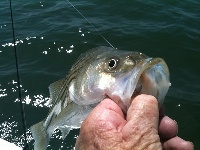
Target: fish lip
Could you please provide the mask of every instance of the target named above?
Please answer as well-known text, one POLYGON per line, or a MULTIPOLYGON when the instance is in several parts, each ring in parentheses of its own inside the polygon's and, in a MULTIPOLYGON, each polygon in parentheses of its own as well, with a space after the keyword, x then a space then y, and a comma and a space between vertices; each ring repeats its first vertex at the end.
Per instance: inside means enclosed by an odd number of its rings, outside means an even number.
MULTIPOLYGON (((165 62, 162 58, 147 58, 149 59, 144 59, 146 60, 142 62, 137 65, 138 69, 135 70, 134 68, 132 69, 129 81, 129 85, 127 85, 126 90, 127 88, 128 97, 124 98, 127 100, 121 100, 124 102, 126 109, 123 108, 123 112, 126 112, 129 107, 130 106, 133 99, 137 96, 141 94, 148 94, 153 95, 149 93, 144 93, 140 91, 143 89, 144 84, 142 78, 145 74, 147 70, 155 67, 157 70, 156 66, 157 67, 156 65, 160 65, 164 72, 164 76, 166 73, 166 83, 168 83, 169 81, 169 84, 164 87, 165 89, 166 87, 166 91, 168 91, 168 89, 171 84, 170 84, 169 79, 169 71, 167 66, 165 62), (139 83, 141 80, 141 88, 138 86, 140 86, 139 83), (137 71, 137 75, 136 76, 135 71, 137 71), (129 92, 128 90, 129 88, 130 90, 129 92), (136 88, 137 90, 136 92, 136 88)), ((159 89, 157 89, 154 87, 153 87, 156 92, 156 94, 154 95, 157 99, 161 101, 159 95, 158 97, 159 91, 159 89)), ((158 105, 162 105, 163 102, 159 102, 161 103, 158 105)), ((164 96, 167 94, 163 94, 164 96)), ((160 107, 162 106, 158 106, 160 107)))

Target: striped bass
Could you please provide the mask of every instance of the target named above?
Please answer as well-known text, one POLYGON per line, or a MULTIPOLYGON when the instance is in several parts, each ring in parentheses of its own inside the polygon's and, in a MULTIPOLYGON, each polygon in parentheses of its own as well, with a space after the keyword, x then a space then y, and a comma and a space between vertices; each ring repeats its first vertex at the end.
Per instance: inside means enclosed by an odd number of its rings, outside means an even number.
POLYGON ((82 122, 97 104, 107 97, 116 102, 125 114, 130 105, 133 98, 140 94, 148 94, 157 98, 159 102, 159 106, 161 107, 170 85, 168 68, 165 62, 162 58, 152 58, 139 52, 118 50, 108 47, 101 46, 101 47, 94 48, 82 54, 72 67, 68 75, 64 78, 57 81, 49 86, 51 107, 48 116, 42 121, 34 125, 30 128, 35 141, 34 146, 34 150, 45 150, 49 142, 51 136, 55 129, 59 129, 62 133, 63 140, 67 136, 70 130, 79 128, 82 122))

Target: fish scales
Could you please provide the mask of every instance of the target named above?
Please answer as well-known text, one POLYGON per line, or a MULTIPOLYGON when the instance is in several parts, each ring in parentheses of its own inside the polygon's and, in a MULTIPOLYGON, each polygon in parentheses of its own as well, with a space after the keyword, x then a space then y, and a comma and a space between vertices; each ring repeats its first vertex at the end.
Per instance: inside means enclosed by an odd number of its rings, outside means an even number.
POLYGON ((94 48, 82 54, 74 64, 66 77, 53 83, 49 86, 51 107, 48 115, 44 120, 34 125, 30 128, 32 134, 35 141, 34 146, 34 150, 45 150, 49 142, 51 136, 54 130, 57 129, 61 130, 63 139, 67 136, 70 130, 80 128, 82 122, 96 105, 106 97, 107 97, 116 102, 125 114, 129 107, 133 98, 140 94, 147 94, 155 96, 158 100, 160 108, 162 106, 164 99, 171 84, 169 80, 169 72, 166 62, 161 58, 152 58, 139 52, 117 50, 111 47, 99 46, 101 47, 94 48))
MULTIPOLYGON (((56 99, 52 105, 53 105, 57 104, 58 100, 61 100, 63 105, 64 103, 64 102, 68 97, 69 93, 67 89, 69 88, 69 85, 72 80, 74 80, 79 73, 79 69, 83 67, 84 67, 85 63, 86 63, 94 57, 93 53, 97 52, 93 49, 88 53, 85 53, 80 56, 79 57, 77 60, 75 64, 74 63, 72 67, 69 72, 69 73, 63 81, 63 86, 62 86, 60 91, 56 99)), ((70 104, 70 101, 69 102, 70 104)))

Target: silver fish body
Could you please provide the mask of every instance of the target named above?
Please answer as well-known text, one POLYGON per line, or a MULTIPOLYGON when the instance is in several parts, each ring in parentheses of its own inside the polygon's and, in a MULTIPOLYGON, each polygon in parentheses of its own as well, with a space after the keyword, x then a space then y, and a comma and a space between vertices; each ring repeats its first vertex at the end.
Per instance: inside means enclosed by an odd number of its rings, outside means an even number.
POLYGON ((80 128, 81 123, 88 115, 93 108, 101 101, 108 96, 120 106, 125 114, 131 103, 132 98, 140 94, 147 94, 155 96, 159 100, 159 105, 161 107, 170 85, 168 68, 164 60, 160 58, 152 58, 138 52, 118 50, 108 47, 101 46, 90 50, 80 56, 79 58, 72 67, 69 73, 65 78, 58 81, 49 86, 51 103, 52 105, 51 109, 47 118, 31 127, 32 134, 35 141, 34 146, 34 150, 45 150, 52 134, 55 129, 60 129, 64 139, 71 129, 80 128))

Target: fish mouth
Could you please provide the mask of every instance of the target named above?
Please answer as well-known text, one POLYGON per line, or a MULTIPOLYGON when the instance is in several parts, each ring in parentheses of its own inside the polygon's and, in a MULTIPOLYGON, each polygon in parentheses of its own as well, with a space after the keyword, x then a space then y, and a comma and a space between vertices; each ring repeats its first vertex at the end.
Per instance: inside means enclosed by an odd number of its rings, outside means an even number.
POLYGON ((131 104, 132 100, 137 96, 141 94, 146 94, 154 96, 158 100, 159 106, 160 107, 162 106, 164 99, 171 84, 169 80, 169 71, 167 66, 164 60, 160 58, 149 58, 144 61, 143 61, 133 68, 129 75, 129 78, 126 83, 126 87, 122 97, 121 98, 123 105, 120 106, 123 111, 123 112, 127 112, 127 110, 131 104))

